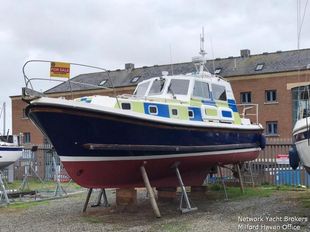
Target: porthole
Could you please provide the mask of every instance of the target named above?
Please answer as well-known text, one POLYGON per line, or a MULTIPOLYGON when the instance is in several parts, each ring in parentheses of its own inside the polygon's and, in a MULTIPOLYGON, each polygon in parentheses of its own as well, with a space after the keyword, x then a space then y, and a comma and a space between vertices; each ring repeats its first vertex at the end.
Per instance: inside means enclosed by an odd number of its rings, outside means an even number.
POLYGON ((194 118, 194 114, 193 110, 188 110, 188 114, 189 118, 194 118))
POLYGON ((158 110, 157 106, 149 106, 149 113, 153 115, 157 115, 158 114, 158 110))
POLYGON ((123 110, 131 110, 131 104, 129 103, 122 103, 121 105, 123 110))
POLYGON ((172 109, 171 111, 173 116, 178 116, 178 110, 176 109, 172 109))

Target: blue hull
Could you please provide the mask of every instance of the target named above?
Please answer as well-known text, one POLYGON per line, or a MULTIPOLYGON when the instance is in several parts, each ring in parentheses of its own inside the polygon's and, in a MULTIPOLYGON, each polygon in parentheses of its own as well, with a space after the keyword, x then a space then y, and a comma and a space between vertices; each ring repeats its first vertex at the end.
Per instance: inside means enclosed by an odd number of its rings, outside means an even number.
POLYGON ((142 156, 155 155, 178 154, 198 152, 204 152, 259 147, 261 139, 262 130, 237 130, 218 128, 200 128, 192 126, 172 125, 122 116, 118 116, 106 113, 56 106, 43 106, 29 105, 27 109, 28 116, 41 130, 50 140, 60 156, 108 156, 142 156))

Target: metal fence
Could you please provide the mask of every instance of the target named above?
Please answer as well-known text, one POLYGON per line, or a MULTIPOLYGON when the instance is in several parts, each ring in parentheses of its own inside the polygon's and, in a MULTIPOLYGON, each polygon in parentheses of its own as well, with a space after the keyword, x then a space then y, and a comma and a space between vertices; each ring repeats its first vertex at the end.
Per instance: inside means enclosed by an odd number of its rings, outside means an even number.
POLYGON ((20 160, 16 162, 15 167, 15 175, 16 179, 22 179, 26 174, 30 177, 37 178, 44 180, 55 180, 56 176, 55 175, 57 168, 58 177, 63 181, 68 181, 69 177, 62 164, 55 150, 53 150, 52 146, 47 144, 42 144, 44 145, 26 146, 22 156, 20 160), (54 158, 56 165, 52 162, 54 158))
MULTIPOLYGON (((255 185, 269 184, 278 185, 286 185, 295 186, 302 185, 310 187, 310 176, 302 166, 299 166, 295 171, 290 167, 288 159, 288 155, 289 149, 292 144, 292 139, 276 139, 267 139, 266 148, 261 151, 257 159, 253 161, 245 163, 245 164, 242 170, 245 182, 251 184, 253 179, 255 185)), ((224 178, 228 180, 235 181, 231 170, 226 168, 222 168, 224 178)), ((233 169, 232 165, 227 168, 233 169)), ((217 173, 216 177, 220 176, 217 173)))

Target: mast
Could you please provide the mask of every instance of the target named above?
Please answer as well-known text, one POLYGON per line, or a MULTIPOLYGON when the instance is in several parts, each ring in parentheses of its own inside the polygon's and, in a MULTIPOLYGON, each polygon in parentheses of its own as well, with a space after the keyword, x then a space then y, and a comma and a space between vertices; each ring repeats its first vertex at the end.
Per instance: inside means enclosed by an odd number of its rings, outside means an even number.
POLYGON ((201 73, 203 72, 204 66, 206 61, 205 56, 207 53, 205 52, 204 43, 204 27, 202 27, 202 34, 200 34, 200 50, 199 54, 201 55, 200 72, 201 73))
POLYGON ((199 55, 201 56, 197 56, 192 58, 192 62, 195 64, 197 71, 198 72, 202 75, 205 67, 206 60, 205 56, 207 53, 205 52, 204 41, 204 27, 202 27, 202 34, 200 34, 200 48, 199 55))
POLYGON ((2 107, 3 113, 3 137, 6 133, 6 104, 4 101, 3 105, 3 109, 2 107))

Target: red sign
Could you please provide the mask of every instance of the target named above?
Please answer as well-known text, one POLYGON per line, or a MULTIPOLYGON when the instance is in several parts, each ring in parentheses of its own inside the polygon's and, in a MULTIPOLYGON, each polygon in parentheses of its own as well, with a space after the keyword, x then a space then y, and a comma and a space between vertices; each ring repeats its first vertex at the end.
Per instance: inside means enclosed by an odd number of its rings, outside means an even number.
POLYGON ((289 155, 287 154, 277 154, 276 157, 276 163, 279 164, 289 164, 289 155))

